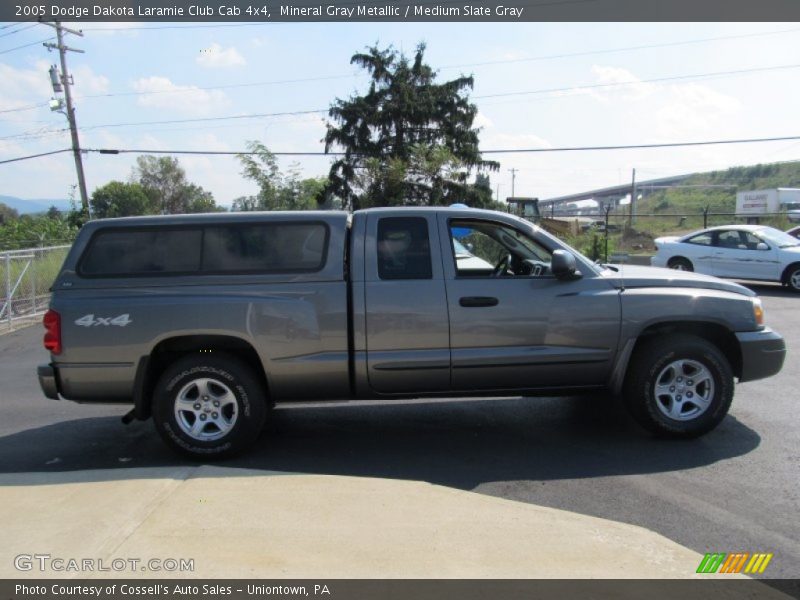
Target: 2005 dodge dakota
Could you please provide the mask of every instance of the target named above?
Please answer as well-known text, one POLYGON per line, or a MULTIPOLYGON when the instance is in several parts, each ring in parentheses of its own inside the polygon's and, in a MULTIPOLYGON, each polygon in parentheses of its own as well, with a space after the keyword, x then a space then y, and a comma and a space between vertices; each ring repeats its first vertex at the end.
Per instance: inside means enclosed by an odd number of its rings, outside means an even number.
POLYGON ((249 213, 128 218, 92 221, 82 229, 54 284, 44 342, 52 361, 37 370, 45 396, 87 402, 133 403, 126 420, 153 418, 158 432, 175 451, 204 458, 231 456, 256 441, 273 403, 313 399, 363 399, 479 395, 563 395, 607 389, 621 394, 637 422, 661 436, 694 437, 713 429, 729 411, 735 383, 771 376, 781 369, 786 351, 782 337, 765 326, 761 303, 752 291, 736 284, 692 273, 645 267, 598 266, 531 223, 507 214, 463 208, 398 208, 343 212, 249 213))

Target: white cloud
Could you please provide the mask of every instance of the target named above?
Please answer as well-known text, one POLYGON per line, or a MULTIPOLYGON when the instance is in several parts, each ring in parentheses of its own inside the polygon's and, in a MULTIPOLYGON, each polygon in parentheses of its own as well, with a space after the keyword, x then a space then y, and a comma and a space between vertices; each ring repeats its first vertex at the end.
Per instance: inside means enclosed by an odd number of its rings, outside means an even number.
MULTIPOLYGON (((545 148, 549 148, 553 146, 549 141, 537 135, 531 134, 491 133, 493 134, 482 137, 481 148, 487 150, 510 149, 545 148)), ((490 156, 488 158, 497 158, 490 156)))
POLYGON ((77 97, 86 94, 97 94, 109 92, 109 79, 102 75, 96 74, 91 68, 86 65, 80 65, 69 70, 74 82, 73 89, 77 97))
MULTIPOLYGON (((0 93, 0 110, 14 109, 40 103, 45 102, 53 95, 48 72, 49 64, 44 61, 38 61, 33 69, 20 69, 4 63, 0 63, 0 81, 2 81, 2 93, 0 93)), ((33 113, 29 111, 16 111, 2 114, 3 120, 10 121, 21 121, 30 120, 33 113)))
POLYGON ((219 43, 212 43, 210 47, 201 50, 199 55, 196 59, 196 63, 201 66, 207 68, 227 68, 240 66, 244 66, 246 62, 244 58, 235 47, 223 48, 219 43))
POLYGON ((158 76, 137 79, 133 84, 134 90, 143 94, 137 101, 140 106, 154 108, 173 110, 196 115, 205 115, 215 110, 229 105, 229 101, 224 92, 217 90, 203 90, 195 86, 185 86, 174 84, 169 78, 158 76))
POLYGON ((659 135, 672 140, 683 137, 691 140, 706 132, 718 131, 718 126, 740 111, 742 105, 736 98, 719 92, 707 86, 695 83, 670 86, 666 97, 666 101, 656 112, 657 126, 656 131, 659 135))
POLYGON ((479 128, 486 129, 493 127, 494 125, 493 121, 486 116, 485 114, 479 111, 476 116, 473 122, 473 127, 479 128))
POLYGON ((608 102, 612 100, 612 93, 614 101, 635 101, 647 98, 655 91, 655 86, 641 81, 641 79, 625 68, 609 66, 594 65, 591 70, 598 84, 608 86, 601 88, 577 89, 577 91, 585 91, 599 100, 608 102))

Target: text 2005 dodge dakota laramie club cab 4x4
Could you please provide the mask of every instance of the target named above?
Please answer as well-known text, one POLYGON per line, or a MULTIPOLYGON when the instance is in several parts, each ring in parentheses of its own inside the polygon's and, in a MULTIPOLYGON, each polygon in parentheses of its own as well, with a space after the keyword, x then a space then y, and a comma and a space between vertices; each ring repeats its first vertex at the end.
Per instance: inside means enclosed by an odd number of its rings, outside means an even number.
POLYGON ((126 420, 153 418, 159 434, 175 450, 198 457, 230 456, 256 441, 273 403, 316 399, 412 398, 430 396, 562 395, 607 389, 621 394, 636 421, 658 434, 687 438, 708 432, 723 419, 733 398, 734 379, 748 381, 773 375, 781 369, 785 354, 783 337, 764 326, 762 305, 753 292, 736 284, 692 273, 646 267, 609 268, 597 265, 529 222, 504 213, 461 208, 400 208, 342 212, 282 212, 143 217, 94 221, 83 227, 55 282, 44 342, 52 361, 37 371, 45 396, 79 401, 133 403, 126 420))

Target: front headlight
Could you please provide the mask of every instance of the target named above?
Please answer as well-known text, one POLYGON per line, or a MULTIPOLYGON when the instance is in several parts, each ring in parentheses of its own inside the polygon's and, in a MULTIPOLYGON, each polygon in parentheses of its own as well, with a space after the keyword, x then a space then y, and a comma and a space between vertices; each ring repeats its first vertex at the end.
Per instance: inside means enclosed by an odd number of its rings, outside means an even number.
POLYGON ((764 326, 764 310, 760 298, 752 298, 753 312, 756 324, 761 327, 764 326))

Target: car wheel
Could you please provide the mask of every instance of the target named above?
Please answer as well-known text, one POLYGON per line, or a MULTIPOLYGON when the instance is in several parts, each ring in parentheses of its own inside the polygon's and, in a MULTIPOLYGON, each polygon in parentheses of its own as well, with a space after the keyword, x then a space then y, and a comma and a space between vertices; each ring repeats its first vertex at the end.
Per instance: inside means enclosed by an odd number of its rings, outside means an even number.
POLYGON ((153 416, 156 429, 164 440, 173 450, 193 458, 208 460, 226 458, 240 453, 255 442, 264 424, 267 406, 263 387, 250 368, 240 361, 228 355, 203 356, 191 355, 177 361, 168 367, 158 381, 153 398, 153 416))
POLYGON ((676 334, 663 338, 653 339, 637 350, 629 368, 624 390, 625 403, 630 413, 639 424, 656 434, 668 437, 686 438, 697 437, 715 428, 728 412, 733 396, 734 383, 732 369, 727 359, 718 348, 704 339, 690 335, 676 334))
POLYGON ((687 259, 682 257, 677 257, 669 260, 668 267, 672 269, 686 271, 694 271, 693 266, 691 262, 687 259))
POLYGON ((795 265, 787 272, 785 280, 787 285, 793 292, 800 293, 800 265, 795 265))

